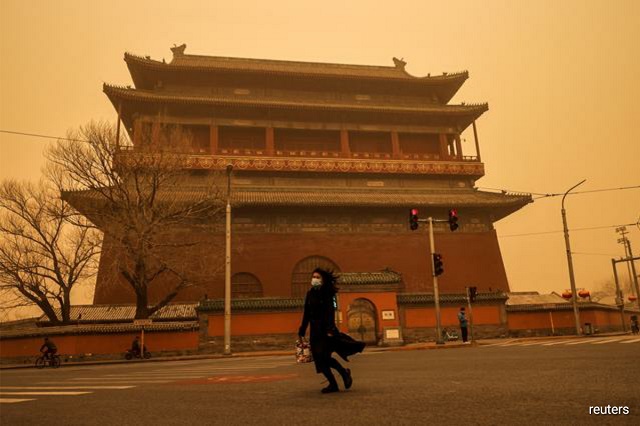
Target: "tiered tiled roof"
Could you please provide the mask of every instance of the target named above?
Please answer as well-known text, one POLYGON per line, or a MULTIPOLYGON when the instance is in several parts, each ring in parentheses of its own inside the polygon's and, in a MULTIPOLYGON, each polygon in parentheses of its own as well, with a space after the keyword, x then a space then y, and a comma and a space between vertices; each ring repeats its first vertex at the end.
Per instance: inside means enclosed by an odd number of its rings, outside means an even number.
POLYGON ((185 73, 230 72, 234 74, 267 74, 272 76, 307 77, 341 79, 357 79, 363 81, 382 81, 399 82, 424 86, 438 87, 444 104, 449 101, 468 77, 468 72, 446 73, 439 75, 419 77, 412 76, 405 70, 406 62, 400 59, 393 58, 394 66, 379 66, 310 62, 211 56, 184 54, 187 45, 171 48, 174 54, 171 62, 153 60, 149 56, 144 57, 129 53, 125 53, 124 57, 133 79, 137 87, 149 86, 155 83, 154 78, 149 74, 160 73, 165 76, 169 73, 185 73))
POLYGON ((387 112, 469 117, 470 122, 476 119, 489 109, 487 103, 459 105, 411 105, 387 102, 383 103, 346 101, 329 101, 287 98, 286 97, 234 95, 204 95, 169 93, 115 86, 104 83, 103 90, 113 104, 117 106, 120 100, 125 100, 152 103, 170 103, 190 105, 207 105, 253 107, 264 107, 286 109, 328 110, 362 111, 369 112, 387 112))
MULTIPOLYGON (((234 188, 232 194, 232 205, 237 207, 248 206, 319 206, 338 207, 345 206, 390 207, 422 206, 431 207, 438 206, 449 207, 453 205, 460 207, 494 207, 519 208, 532 201, 529 194, 510 195, 471 190, 461 191, 432 191, 363 189, 364 190, 342 190, 334 188, 316 189, 298 189, 286 190, 280 189, 234 188)), ((191 189, 186 191, 179 191, 168 193, 161 193, 158 197, 159 202, 194 202, 202 199, 202 192, 191 189)), ((63 193, 63 198, 80 207, 82 203, 100 201, 103 197, 96 192, 88 191, 68 191, 63 193)))

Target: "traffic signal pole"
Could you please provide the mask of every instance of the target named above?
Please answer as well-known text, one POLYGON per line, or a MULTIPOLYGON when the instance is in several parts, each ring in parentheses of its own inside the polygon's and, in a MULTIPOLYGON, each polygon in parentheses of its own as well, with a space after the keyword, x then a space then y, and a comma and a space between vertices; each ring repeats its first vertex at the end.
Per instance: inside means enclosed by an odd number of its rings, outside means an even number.
POLYGON ((469 316, 468 321, 469 319, 470 342, 474 343, 473 322, 473 315, 472 310, 471 299, 469 289, 469 287, 465 287, 469 312, 469 316))
POLYGON ((435 267, 434 258, 435 248, 433 228, 433 224, 434 220, 431 216, 427 219, 429 226, 430 253, 430 257, 432 265, 432 271, 434 294, 435 309, 436 321, 436 344, 445 344, 442 336, 439 294, 438 279, 435 273, 435 267))

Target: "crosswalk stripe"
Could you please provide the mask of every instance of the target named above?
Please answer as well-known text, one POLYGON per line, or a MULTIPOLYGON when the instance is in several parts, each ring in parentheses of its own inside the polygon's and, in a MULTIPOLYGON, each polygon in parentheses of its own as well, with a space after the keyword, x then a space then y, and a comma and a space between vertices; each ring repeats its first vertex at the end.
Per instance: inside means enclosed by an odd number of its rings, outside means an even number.
POLYGON ((622 343, 624 344, 640 342, 640 338, 636 339, 629 340, 621 341, 618 343, 622 343))
POLYGON ((93 393, 92 392, 76 391, 38 391, 16 392, 8 392, 0 391, 0 396, 5 395, 55 395, 74 396, 93 393))
POLYGON ((0 393, 3 390, 52 390, 57 389, 61 390, 84 389, 89 389, 96 390, 94 389, 109 390, 118 390, 134 388, 134 385, 118 386, 94 386, 90 385, 84 386, 68 386, 62 385, 64 386, 0 386, 0 393))
POLYGON ((16 403, 29 401, 33 401, 35 399, 23 399, 5 398, 0 398, 0 403, 16 403))
POLYGON ((513 340, 511 340, 507 342, 493 343, 495 344, 482 345, 482 347, 502 346, 508 345, 509 344, 515 341, 513 340))
POLYGON ((594 344, 602 340, 600 339, 595 340, 589 339, 584 339, 586 340, 581 340, 567 343, 567 345, 577 345, 590 343, 588 344, 594 344))
POLYGON ((592 342, 592 344, 602 344, 616 342, 624 339, 622 338, 611 338, 613 339, 609 339, 602 341, 596 342, 592 342))
MULTIPOLYGON (((140 378, 106 378, 102 377, 80 378, 73 378, 69 379, 70 381, 79 382, 85 381, 100 382, 118 383, 119 382, 156 382, 160 380, 166 381, 174 379, 173 375, 172 377, 159 377, 150 379, 140 378)), ((185 376, 174 376, 178 378, 182 378, 185 376)))
POLYGON ((542 346, 549 346, 563 344, 568 343, 574 341, 573 338, 572 340, 568 340, 558 341, 547 343, 543 343, 542 346))

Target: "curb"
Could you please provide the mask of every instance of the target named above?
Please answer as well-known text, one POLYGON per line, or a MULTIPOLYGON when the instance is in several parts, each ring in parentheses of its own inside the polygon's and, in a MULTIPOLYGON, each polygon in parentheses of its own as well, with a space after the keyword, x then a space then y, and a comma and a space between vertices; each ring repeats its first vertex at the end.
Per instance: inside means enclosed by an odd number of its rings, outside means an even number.
MULTIPOLYGON (((369 349, 365 349, 366 352, 392 352, 422 350, 436 350, 462 348, 472 348, 502 342, 518 343, 524 341, 546 340, 550 339, 592 338, 596 338, 620 336, 630 334, 621 332, 584 336, 569 335, 565 336, 540 336, 523 338, 501 339, 491 339, 481 342, 475 341, 470 344, 457 343, 457 342, 446 344, 437 344, 434 342, 414 343, 403 346, 379 347, 373 347, 369 349)), ((109 359, 92 361, 70 362, 65 362, 60 366, 85 366, 140 363, 197 360, 233 358, 265 357, 266 356, 283 356, 290 355, 293 359, 294 354, 294 350, 276 350, 272 351, 262 351, 233 353, 230 355, 219 354, 199 355, 189 355, 169 357, 160 357, 143 360, 109 359)), ((19 364, 0 366, 0 370, 35 368, 32 362, 29 364, 19 364)))

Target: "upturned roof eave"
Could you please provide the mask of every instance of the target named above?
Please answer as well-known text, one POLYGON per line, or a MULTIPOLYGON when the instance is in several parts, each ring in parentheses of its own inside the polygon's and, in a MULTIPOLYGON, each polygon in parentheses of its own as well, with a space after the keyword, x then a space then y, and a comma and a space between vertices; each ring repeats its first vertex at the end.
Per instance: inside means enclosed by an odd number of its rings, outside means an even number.
POLYGON ((403 70, 392 66, 357 65, 326 63, 239 58, 192 55, 182 55, 181 58, 196 59, 200 58, 211 60, 212 64, 207 66, 203 65, 189 64, 182 61, 175 62, 175 58, 171 62, 159 61, 126 52, 124 58, 134 81, 144 79, 144 73, 153 71, 172 72, 222 72, 279 75, 353 80, 359 79, 444 87, 451 84, 452 98, 469 76, 468 70, 433 76, 414 76, 403 70), (272 64, 296 66, 313 66, 317 69, 324 67, 336 67, 335 72, 319 72, 295 70, 276 70, 265 68, 272 64), (253 64, 256 68, 247 68, 227 66, 216 66, 212 63, 216 60, 253 64), (341 68, 351 70, 353 74, 340 73, 341 68), (375 75, 376 71, 387 74, 388 75, 375 75), (266 67, 260 70, 260 65, 266 67))
POLYGON ((475 120, 488 110, 488 103, 461 105, 441 105, 430 107, 392 106, 380 105, 328 104, 305 102, 298 102, 287 100, 268 100, 225 98, 220 97, 176 96, 145 92, 136 89, 119 87, 105 83, 103 87, 103 91, 117 110, 119 101, 163 103, 181 103, 187 105, 227 105, 262 108, 297 109, 349 111, 376 112, 389 112, 411 114, 435 114, 465 117, 475 120))

